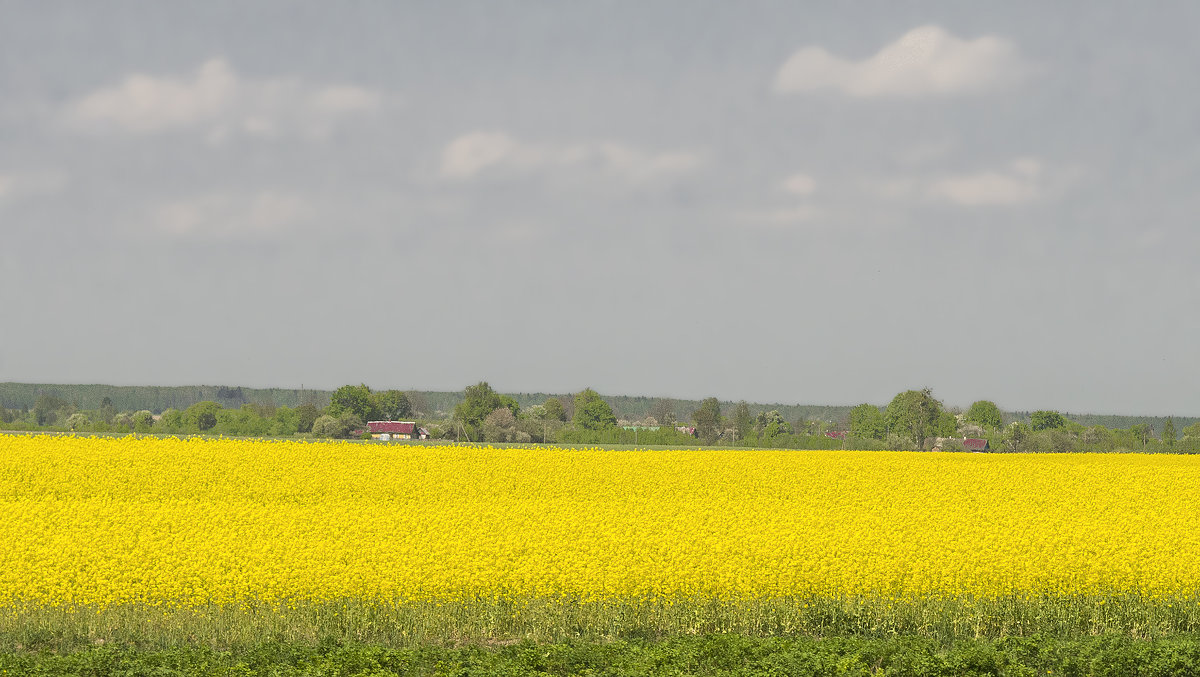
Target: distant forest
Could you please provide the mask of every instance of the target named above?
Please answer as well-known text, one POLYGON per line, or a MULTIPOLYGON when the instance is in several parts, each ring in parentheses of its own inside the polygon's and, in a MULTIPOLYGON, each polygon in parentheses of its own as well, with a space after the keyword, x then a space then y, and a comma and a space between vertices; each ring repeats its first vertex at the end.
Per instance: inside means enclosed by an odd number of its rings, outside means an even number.
MULTIPOLYGON (((150 410, 154 415, 170 409, 183 410, 201 401, 214 401, 231 410, 247 404, 294 407, 308 403, 322 409, 328 406, 334 391, 314 389, 253 388, 237 386, 119 386, 96 384, 33 384, 0 382, 0 407, 18 410, 31 410, 40 396, 49 396, 69 403, 81 410, 99 409, 106 398, 117 411, 150 410)), ((448 418, 465 397, 463 391, 450 392, 408 390, 415 416, 421 418, 448 418)), ((847 419, 851 406, 786 405, 782 404, 750 404, 754 412, 777 410, 789 420, 816 420, 836 423, 847 419)), ((639 396, 603 396, 619 419, 634 420, 645 418, 662 398, 639 396)), ((523 408, 541 404, 549 397, 572 399, 575 393, 506 393, 523 408)), ((701 400, 671 399, 680 416, 699 408, 701 400)), ((722 405, 733 406, 733 402, 722 401, 722 405)))
MULTIPOLYGON (((248 405, 294 408, 308 403, 320 409, 328 407, 334 391, 313 389, 252 388, 239 386, 118 386, 98 384, 35 384, 3 382, 0 386, 0 407, 12 410, 32 410, 39 397, 48 396, 69 403, 79 410, 101 409, 106 400, 117 411, 147 410, 157 415, 169 409, 182 410, 202 401, 213 401, 228 409, 236 409, 248 405)), ((809 405, 793 405, 777 403, 748 403, 752 415, 776 410, 786 421, 817 421, 826 423, 830 429, 845 429, 853 406, 809 405)), ((604 394, 603 399, 609 404, 618 420, 639 421, 650 415, 655 404, 668 399, 681 419, 686 419, 687 414, 700 408, 702 400, 695 400, 604 394)), ((411 401, 413 417, 429 419, 449 418, 464 398, 464 392, 422 391, 406 391, 411 401)), ((1156 435, 1161 435, 1169 416, 1108 415, 1062 412, 1064 417, 1085 427, 1096 426, 1118 429, 1144 424, 1156 435)), ((575 393, 506 393, 524 409, 537 405, 552 397, 570 400, 575 393)), ((1030 423, 1032 411, 1000 411, 1004 425, 1015 422, 1030 423)), ((1181 428, 1200 422, 1200 417, 1173 417, 1174 425, 1181 428)), ((737 403, 719 399, 722 411, 732 411, 737 403)))

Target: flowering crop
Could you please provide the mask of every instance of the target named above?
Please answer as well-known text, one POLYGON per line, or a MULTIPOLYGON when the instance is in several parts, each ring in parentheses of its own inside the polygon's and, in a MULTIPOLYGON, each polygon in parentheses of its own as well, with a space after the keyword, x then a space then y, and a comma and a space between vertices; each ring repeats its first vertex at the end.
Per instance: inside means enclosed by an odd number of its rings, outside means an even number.
POLYGON ((567 598, 597 603, 626 599, 753 598, 871 596, 881 599, 950 596, 984 599, 1006 596, 1135 594, 1153 599, 1196 595, 1200 582, 1200 457, 1134 455, 1011 455, 889 452, 697 450, 637 451, 491 448, 187 439, 0 436, 0 603, 56 606, 160 605, 177 608, 262 602, 284 604, 353 599, 393 604, 434 600, 567 598))

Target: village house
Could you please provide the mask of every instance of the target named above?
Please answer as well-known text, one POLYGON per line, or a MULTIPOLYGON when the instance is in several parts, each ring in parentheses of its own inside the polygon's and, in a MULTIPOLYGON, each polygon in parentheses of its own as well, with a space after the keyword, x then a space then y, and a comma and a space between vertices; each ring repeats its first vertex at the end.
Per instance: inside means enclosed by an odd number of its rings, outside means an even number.
POLYGON ((990 451, 990 445, 988 439, 978 438, 961 438, 947 437, 949 438, 937 437, 932 451, 940 451, 944 450, 943 443, 950 442, 960 442, 962 446, 966 451, 975 452, 983 452, 990 451))
POLYGON ((384 441, 397 440, 428 439, 430 434, 425 428, 417 426, 414 422, 392 421, 369 421, 367 427, 372 439, 384 441))

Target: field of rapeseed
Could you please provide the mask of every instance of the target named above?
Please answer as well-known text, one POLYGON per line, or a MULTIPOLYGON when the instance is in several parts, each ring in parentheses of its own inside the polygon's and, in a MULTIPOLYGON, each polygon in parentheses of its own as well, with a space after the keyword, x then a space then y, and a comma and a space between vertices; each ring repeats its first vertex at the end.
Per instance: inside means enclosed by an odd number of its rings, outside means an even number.
POLYGON ((0 635, 26 644, 40 636, 226 642, 267 634, 299 640, 334 636, 392 643, 430 640, 628 636, 711 632, 961 636, 1113 632, 1153 637, 1200 630, 1200 457, 1131 455, 1018 455, 821 451, 520 449, 184 439, 0 435, 0 635))

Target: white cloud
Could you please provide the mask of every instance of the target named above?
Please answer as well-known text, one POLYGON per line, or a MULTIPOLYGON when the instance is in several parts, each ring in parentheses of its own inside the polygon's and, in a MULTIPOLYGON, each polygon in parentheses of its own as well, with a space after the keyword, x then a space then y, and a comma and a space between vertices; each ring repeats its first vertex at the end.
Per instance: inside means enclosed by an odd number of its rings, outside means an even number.
POLYGON ((96 91, 68 105, 63 117, 70 128, 87 132, 122 132, 132 134, 151 134, 180 130, 203 130, 211 141, 220 141, 235 135, 260 136, 297 135, 321 137, 348 118, 379 111, 383 97, 376 91, 348 85, 314 85, 295 79, 250 80, 239 77, 224 59, 212 59, 202 64, 191 78, 158 77, 142 74, 129 75, 121 84, 96 91))
POLYGON ((237 239, 244 238, 261 239, 284 235, 290 228, 312 219, 315 211, 307 200, 295 194, 268 191, 248 196, 219 193, 168 202, 152 209, 149 220, 152 229, 173 236, 200 239, 237 239))
POLYGON ((1039 199, 1044 193, 1042 163, 1034 158, 1019 158, 1002 168, 959 174, 946 174, 932 177, 889 179, 875 184, 874 191, 878 196, 890 199, 948 203, 963 206, 996 206, 1024 204, 1039 199))
POLYGON ((814 178, 806 174, 797 173, 788 177, 782 182, 781 186, 784 191, 794 195, 803 196, 811 195, 815 190, 817 185, 814 178))
POLYGON ((939 26, 929 25, 913 29, 869 58, 857 62, 840 58, 817 46, 805 47, 796 52, 782 65, 775 79, 775 90, 784 93, 836 90, 855 97, 904 97, 979 93, 1009 86, 1020 80, 1030 71, 1014 44, 1000 37, 984 36, 971 40, 958 39, 939 26))
POLYGON ((1009 205, 1030 202, 1038 197, 1038 187, 1036 183, 1025 178, 1000 172, 985 172, 977 174, 942 178, 932 182, 928 188, 927 193, 931 198, 966 206, 1009 205))
POLYGON ((635 182, 646 181, 689 173, 701 168, 705 162, 702 154, 688 151, 654 152, 612 142, 586 142, 571 144, 538 144, 522 142, 505 133, 491 132, 472 132, 458 137, 446 146, 441 156, 440 175, 444 178, 461 180, 470 179, 486 172, 501 171, 524 173, 552 171, 571 168, 589 170, 635 182))

